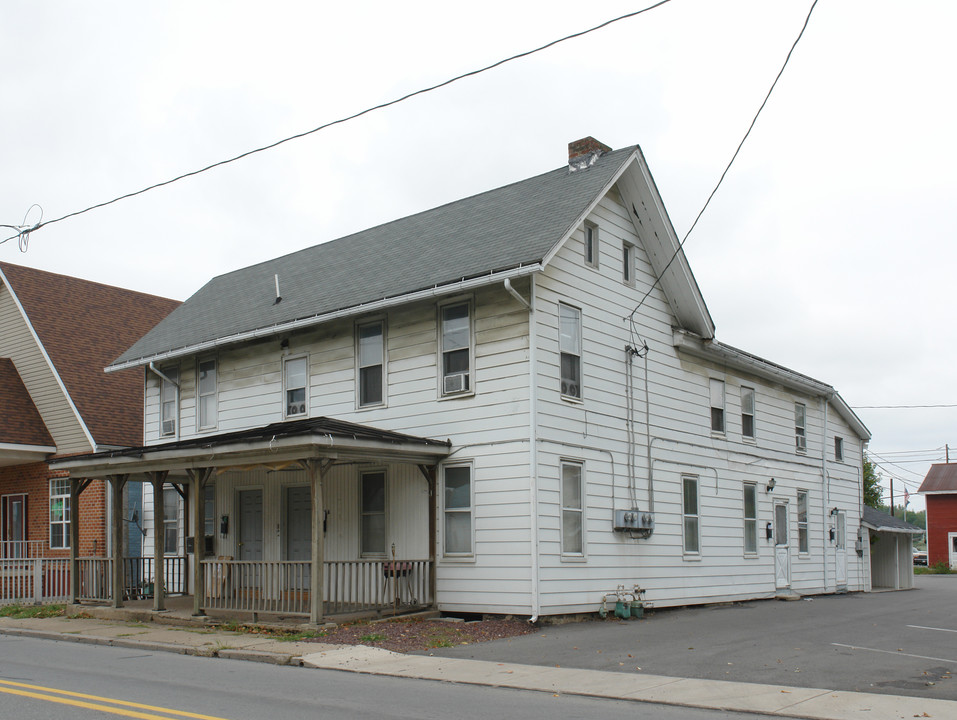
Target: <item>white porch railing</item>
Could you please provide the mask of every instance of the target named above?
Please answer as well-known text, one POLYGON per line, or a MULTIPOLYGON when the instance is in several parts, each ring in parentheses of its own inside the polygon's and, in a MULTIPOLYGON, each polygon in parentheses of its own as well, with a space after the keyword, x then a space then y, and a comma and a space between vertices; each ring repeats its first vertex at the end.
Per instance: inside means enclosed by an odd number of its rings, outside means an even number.
MULTIPOLYGON (((239 561, 225 559, 202 561, 206 596, 202 606, 209 610, 230 610, 267 613, 309 615, 311 563, 307 561, 239 561)), ((426 560, 388 561, 382 560, 357 560, 353 561, 328 561, 324 563, 324 614, 336 614, 432 605, 431 588, 432 561, 426 560)))
POLYGON ((69 558, 60 558, 22 557, 24 558, 0 558, 0 605, 23 603, 38 604, 56 602, 65 602, 69 599, 70 585, 69 558))
MULTIPOLYGON (((123 559, 126 599, 138 599, 152 597, 154 581, 154 557, 127 557, 123 559)), ((188 578, 189 558, 185 556, 168 556, 163 559, 164 571, 164 578, 167 595, 184 595, 188 593, 188 578)))
POLYGON ((40 540, 34 540, 32 541, 0 541, 0 559, 41 558, 44 553, 44 541, 40 540))

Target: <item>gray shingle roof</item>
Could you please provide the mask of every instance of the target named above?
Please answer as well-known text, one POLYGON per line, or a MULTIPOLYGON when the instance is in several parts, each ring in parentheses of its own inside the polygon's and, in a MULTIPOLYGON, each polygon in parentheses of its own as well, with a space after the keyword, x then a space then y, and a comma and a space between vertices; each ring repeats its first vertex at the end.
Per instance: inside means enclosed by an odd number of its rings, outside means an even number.
POLYGON ((602 155, 589 169, 570 173, 566 166, 550 172, 214 278, 117 359, 114 364, 129 363, 239 334, 400 296, 462 280, 537 263, 572 229, 581 216, 637 149, 635 145, 602 155), (275 275, 279 276, 282 302, 275 304, 275 275))
POLYGON ((862 513, 862 523, 876 530, 881 531, 904 533, 909 534, 916 534, 924 532, 921 528, 880 510, 864 505, 862 513))

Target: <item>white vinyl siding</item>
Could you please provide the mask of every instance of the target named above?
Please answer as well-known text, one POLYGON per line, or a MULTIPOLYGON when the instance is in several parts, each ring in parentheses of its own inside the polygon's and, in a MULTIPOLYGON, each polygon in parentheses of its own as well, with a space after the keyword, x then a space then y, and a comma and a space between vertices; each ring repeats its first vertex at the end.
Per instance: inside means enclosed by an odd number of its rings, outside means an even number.
POLYGON ((304 356, 294 358, 285 358, 283 366, 285 409, 285 417, 302 417, 308 415, 307 390, 307 379, 308 359, 304 356))
POLYGON ((561 462, 561 520, 562 554, 580 557, 584 555, 584 484, 583 467, 581 463, 573 462, 561 462))
POLYGON ((562 303, 559 307, 559 345, 560 349, 561 393, 564 398, 582 399, 582 371, 581 310, 562 303))

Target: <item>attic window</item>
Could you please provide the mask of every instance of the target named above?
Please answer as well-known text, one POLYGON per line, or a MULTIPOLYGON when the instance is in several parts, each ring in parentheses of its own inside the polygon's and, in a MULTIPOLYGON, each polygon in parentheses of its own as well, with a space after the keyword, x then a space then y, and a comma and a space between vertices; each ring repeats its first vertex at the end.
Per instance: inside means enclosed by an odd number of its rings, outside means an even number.
POLYGON ((584 226, 584 260, 586 265, 594 268, 598 268, 599 260, 598 231, 598 227, 592 223, 586 222, 584 226))

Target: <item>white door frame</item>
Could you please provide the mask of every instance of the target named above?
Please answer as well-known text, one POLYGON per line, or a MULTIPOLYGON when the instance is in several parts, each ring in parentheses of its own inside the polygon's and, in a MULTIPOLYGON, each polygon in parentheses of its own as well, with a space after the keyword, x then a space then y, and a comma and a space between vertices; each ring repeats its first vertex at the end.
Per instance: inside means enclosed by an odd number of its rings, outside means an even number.
POLYGON ((847 586, 847 560, 846 537, 846 513, 843 511, 837 511, 835 522, 835 582, 838 590, 846 590, 847 586))
POLYGON ((789 507, 787 499, 774 501, 774 564, 775 586, 776 590, 788 589, 791 585, 789 531, 789 507))
POLYGON ((948 544, 948 558, 951 569, 957 569, 957 532, 948 532, 948 536, 947 540, 948 544))

